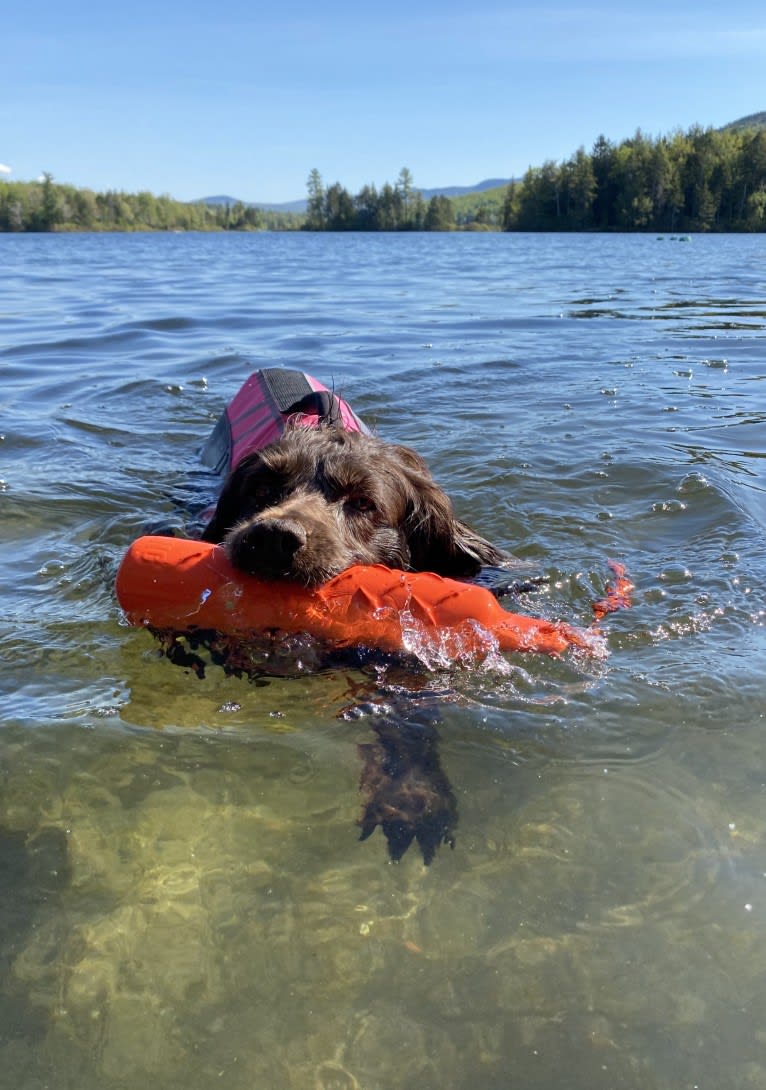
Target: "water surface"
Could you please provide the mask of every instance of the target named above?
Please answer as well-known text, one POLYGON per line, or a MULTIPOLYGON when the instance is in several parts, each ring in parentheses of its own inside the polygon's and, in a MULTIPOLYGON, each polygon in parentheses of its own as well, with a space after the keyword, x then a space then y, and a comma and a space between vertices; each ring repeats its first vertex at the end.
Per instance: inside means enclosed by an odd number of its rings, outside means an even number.
POLYGON ((284 1087, 293 1090, 440 1090, 766 1087, 766 777, 764 734, 766 519, 766 251, 762 237, 261 235, 1 236, 0 373, 2 792, 0 796, 0 1086, 100 1090, 284 1087), (454 498, 458 513, 551 580, 521 607, 586 625, 614 558, 626 564, 637 586, 634 607, 605 621, 607 658, 514 656, 470 670, 391 665, 244 681, 210 668, 202 680, 166 661, 148 635, 122 626, 111 587, 126 544, 150 522, 183 523, 184 508, 212 487, 195 453, 225 404, 255 366, 303 368, 337 389, 387 438, 416 446, 454 498), (425 869, 415 850, 391 866, 381 836, 357 842, 359 745, 370 738, 366 722, 341 710, 404 689, 428 700, 439 718, 442 762, 459 801, 458 841, 425 869))

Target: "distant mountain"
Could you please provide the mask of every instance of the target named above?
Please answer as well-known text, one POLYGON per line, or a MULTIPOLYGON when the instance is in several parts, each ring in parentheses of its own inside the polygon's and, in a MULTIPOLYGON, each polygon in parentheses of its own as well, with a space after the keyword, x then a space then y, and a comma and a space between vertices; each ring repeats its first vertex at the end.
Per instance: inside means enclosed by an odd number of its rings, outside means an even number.
POLYGON ((421 194, 425 200, 429 200, 435 196, 457 197, 506 186, 510 184, 511 179, 487 179, 473 186, 457 186, 429 189, 421 189, 421 194))
POLYGON ((252 202, 259 208, 268 211, 291 213, 304 213, 307 207, 307 203, 306 199, 301 199, 286 202, 278 203, 252 202))
POLYGON ((762 129, 766 128, 766 111, 751 114, 722 126, 722 131, 737 131, 747 129, 762 129))
POLYGON ((306 199, 279 203, 274 203, 254 201, 248 201, 228 195, 216 195, 201 198, 194 202, 214 206, 242 204, 251 207, 257 207, 267 211, 290 212, 300 213, 305 212, 307 203, 306 199))
MULTIPOLYGON (((306 199, 277 203, 271 203, 255 201, 245 201, 228 195, 218 195, 200 198, 196 203, 201 203, 212 206, 241 204, 257 207, 267 211, 302 213, 306 210, 307 203, 306 199)), ((480 192, 509 185, 510 179, 487 179, 473 186, 452 186, 420 190, 424 200, 428 201, 435 196, 457 197, 480 192)))

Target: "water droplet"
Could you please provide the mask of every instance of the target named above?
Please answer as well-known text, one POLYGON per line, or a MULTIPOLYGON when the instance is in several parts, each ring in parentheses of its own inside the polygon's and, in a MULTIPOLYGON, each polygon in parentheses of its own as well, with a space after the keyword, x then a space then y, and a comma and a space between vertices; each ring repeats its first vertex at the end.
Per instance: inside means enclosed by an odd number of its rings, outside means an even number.
POLYGON ((678 487, 677 491, 682 494, 694 494, 706 491, 711 487, 708 481, 700 472, 694 472, 685 476, 678 487))
POLYGON ((685 503, 679 500, 666 501, 656 502, 652 505, 651 509, 653 513, 676 513, 685 511, 688 507, 685 503))

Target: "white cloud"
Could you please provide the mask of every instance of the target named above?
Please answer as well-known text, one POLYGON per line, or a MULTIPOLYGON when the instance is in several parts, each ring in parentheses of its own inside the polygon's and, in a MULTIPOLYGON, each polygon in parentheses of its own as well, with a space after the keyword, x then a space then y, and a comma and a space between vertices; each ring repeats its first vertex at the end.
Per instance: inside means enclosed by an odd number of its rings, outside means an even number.
POLYGON ((6 164, 0 163, 0 174, 9 174, 12 172, 12 168, 6 164))

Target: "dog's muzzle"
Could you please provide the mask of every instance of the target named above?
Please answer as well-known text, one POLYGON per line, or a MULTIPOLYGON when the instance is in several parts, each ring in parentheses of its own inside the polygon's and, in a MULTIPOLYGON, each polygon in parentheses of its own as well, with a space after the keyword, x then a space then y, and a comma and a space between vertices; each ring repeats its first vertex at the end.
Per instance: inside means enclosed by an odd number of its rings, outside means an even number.
POLYGON ((295 520, 278 518, 258 520, 234 533, 229 541, 227 551, 234 566, 249 574, 264 578, 284 578, 290 576, 295 555, 301 548, 305 547, 307 538, 305 528, 295 520))

